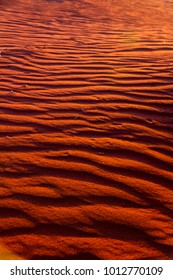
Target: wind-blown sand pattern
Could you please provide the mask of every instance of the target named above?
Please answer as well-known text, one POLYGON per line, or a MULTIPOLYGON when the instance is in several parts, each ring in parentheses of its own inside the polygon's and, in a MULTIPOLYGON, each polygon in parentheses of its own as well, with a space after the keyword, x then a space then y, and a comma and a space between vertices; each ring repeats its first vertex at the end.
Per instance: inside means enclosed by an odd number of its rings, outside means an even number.
MULTIPOLYGON (((173 259, 173 252, 173 136, 173 0, 133 0, 135 1, 117 0, 40 1, 28 0, 8 1, 0 0, 0 7, 0 231, 0 244, 12 253, 27 259, 173 259)), ((9 257, 0 252, 1 259, 9 257)))

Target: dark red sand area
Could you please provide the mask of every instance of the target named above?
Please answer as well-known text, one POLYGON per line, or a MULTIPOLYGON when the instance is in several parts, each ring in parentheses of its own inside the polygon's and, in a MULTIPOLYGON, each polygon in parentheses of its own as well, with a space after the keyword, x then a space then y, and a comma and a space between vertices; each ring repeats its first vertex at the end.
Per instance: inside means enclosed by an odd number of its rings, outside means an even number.
POLYGON ((19 258, 30 259, 173 259, 173 93, 173 0, 156 0, 134 1, 118 0, 54 1, 14 0, 8 1, 2 0, 0 4, 0 240, 1 244, 0 251, 1 259, 19 258))

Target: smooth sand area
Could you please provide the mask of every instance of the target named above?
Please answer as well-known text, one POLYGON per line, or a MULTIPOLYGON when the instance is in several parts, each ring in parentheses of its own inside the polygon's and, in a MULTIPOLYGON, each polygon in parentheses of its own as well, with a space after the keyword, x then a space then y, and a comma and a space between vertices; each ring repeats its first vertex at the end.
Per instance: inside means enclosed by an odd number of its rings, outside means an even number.
POLYGON ((21 258, 17 255, 10 251, 6 248, 1 245, 0 248, 0 260, 20 260, 21 258))
POLYGON ((11 252, 9 255, 0 250, 0 259, 13 258, 12 253, 23 259, 173 259, 173 254, 173 30, 173 1, 155 0, 135 1, 119 0, 78 0, 74 1, 18 0, 5 1, 0 1, 0 243, 11 252))

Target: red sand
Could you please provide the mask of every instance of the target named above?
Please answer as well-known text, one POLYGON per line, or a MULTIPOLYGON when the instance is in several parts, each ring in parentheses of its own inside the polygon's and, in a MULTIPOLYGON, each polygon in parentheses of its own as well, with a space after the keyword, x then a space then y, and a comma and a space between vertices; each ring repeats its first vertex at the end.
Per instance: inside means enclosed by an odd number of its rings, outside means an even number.
POLYGON ((1 259, 17 257, 29 259, 173 259, 173 254, 173 156, 173 76, 173 1, 156 0, 134 1, 119 0, 53 1, 15 0, 7 1, 0 1, 0 165, 0 233, 1 247, 1 259))

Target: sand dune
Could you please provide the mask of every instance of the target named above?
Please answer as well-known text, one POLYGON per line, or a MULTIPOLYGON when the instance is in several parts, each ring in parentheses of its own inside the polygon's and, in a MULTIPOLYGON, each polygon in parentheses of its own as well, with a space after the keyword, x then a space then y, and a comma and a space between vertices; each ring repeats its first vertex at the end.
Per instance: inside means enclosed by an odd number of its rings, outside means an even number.
POLYGON ((7 249, 0 250, 0 258, 51 259, 173 259, 173 112, 173 1, 153 0, 142 1, 138 0, 132 1, 119 0, 53 1, 17 0, 13 1, 0 1, 0 133, 0 241, 7 249))

